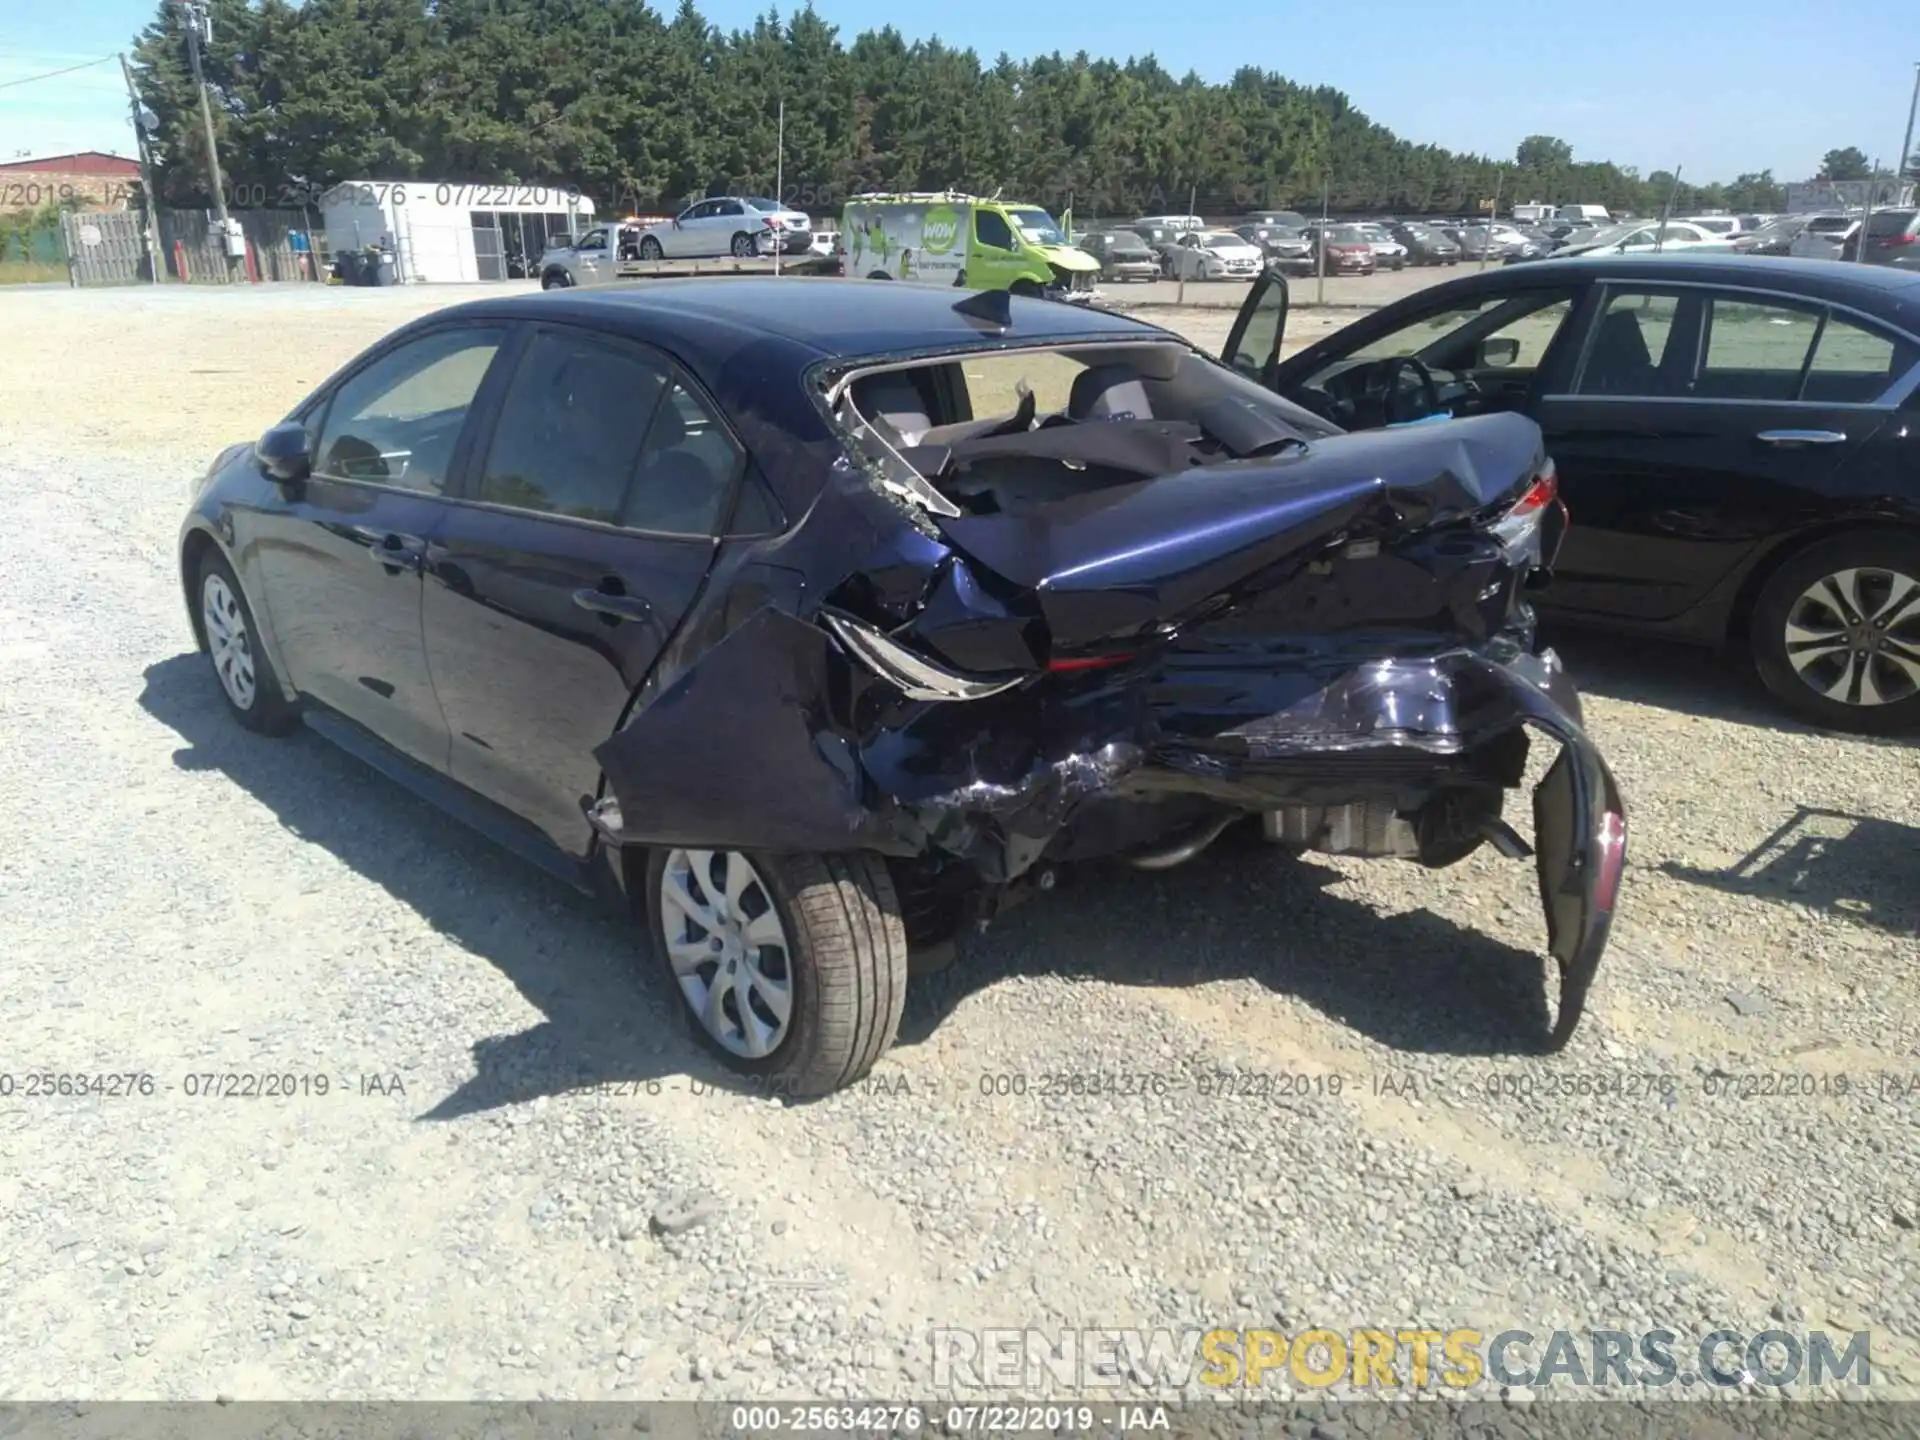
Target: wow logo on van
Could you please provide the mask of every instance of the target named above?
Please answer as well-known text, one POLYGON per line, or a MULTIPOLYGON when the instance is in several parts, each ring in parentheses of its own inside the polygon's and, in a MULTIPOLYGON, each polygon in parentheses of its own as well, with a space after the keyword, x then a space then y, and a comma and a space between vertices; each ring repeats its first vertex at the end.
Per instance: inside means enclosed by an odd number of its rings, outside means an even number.
POLYGON ((924 218, 922 239, 923 247, 928 253, 945 254, 952 250, 958 239, 959 225, 958 216, 952 207, 943 205, 930 208, 924 218))

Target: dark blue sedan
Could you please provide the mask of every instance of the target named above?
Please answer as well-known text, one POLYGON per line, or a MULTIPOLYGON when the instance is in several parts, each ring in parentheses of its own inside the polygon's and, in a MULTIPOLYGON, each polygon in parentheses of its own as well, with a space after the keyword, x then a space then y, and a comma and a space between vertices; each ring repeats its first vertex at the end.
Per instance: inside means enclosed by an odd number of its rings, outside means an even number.
POLYGON ((179 557, 192 626, 237 721, 269 735, 306 723, 488 834, 586 888, 603 888, 642 922, 703 1043, 736 1068, 805 1095, 859 1078, 894 1039, 910 969, 942 963, 1000 907, 1085 861, 1167 869, 1241 824, 1283 847, 1451 865, 1486 843, 1514 858, 1537 853, 1550 950, 1562 975, 1556 1023, 1529 1043, 1565 1044, 1600 959, 1625 851, 1623 807, 1556 659, 1535 649, 1527 592, 1554 557, 1563 519, 1537 425, 1513 415, 1347 435, 1152 325, 1041 301, 857 281, 727 279, 489 299, 424 317, 355 359, 257 442, 223 450, 195 490, 179 557), (1530 731, 1560 751, 1533 797, 1531 846, 1502 817, 1507 792, 1521 784, 1530 731))

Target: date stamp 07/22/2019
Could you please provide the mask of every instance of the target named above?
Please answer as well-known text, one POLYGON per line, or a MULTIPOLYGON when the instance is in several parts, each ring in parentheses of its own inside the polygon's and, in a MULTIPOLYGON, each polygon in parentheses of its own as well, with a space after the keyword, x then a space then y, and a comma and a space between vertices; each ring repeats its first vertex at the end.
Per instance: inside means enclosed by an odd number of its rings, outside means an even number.
POLYGON ((275 1068, 269 1069, 191 1071, 168 1077, 144 1070, 73 1071, 37 1069, 0 1071, 0 1101, 141 1100, 175 1096, 191 1099, 276 1100, 406 1096, 406 1080, 397 1072, 368 1071, 339 1074, 323 1071, 275 1068))
MULTIPOLYGON (((1181 1070, 1165 1072, 991 1071, 932 1085, 878 1073, 854 1089, 871 1098, 910 1098, 920 1093, 962 1090, 990 1100, 1032 1103, 1173 1096, 1223 1103, 1309 1103, 1364 1099, 1492 1104, 1729 1102, 1759 1105, 1856 1102, 1920 1105, 1920 1072, 1789 1070, 1733 1072, 1715 1068, 1690 1074, 1641 1071, 1527 1069, 1453 1075, 1387 1070, 1348 1076, 1337 1071, 1181 1070)), ((409 1083, 399 1072, 368 1069, 341 1072, 268 1065, 243 1068, 191 1070, 169 1076, 138 1068, 81 1071, 47 1068, 0 1069, 0 1103, 17 1109, 20 1102, 124 1101, 176 1097, 192 1100, 299 1101, 407 1096, 409 1083)), ((575 1088, 611 1096, 656 1096, 672 1091, 719 1098, 756 1088, 677 1076, 604 1081, 575 1088)))

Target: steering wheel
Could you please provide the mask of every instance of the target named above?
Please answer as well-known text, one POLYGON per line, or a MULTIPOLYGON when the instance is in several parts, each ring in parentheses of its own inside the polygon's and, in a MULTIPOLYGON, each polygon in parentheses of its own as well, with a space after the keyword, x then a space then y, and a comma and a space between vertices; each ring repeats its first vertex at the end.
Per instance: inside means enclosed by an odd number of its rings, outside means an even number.
POLYGON ((1385 362, 1381 368, 1382 410, 1384 422, 1389 425, 1436 414, 1441 408, 1437 383, 1429 367, 1415 356, 1397 356, 1385 362), (1421 415, 1402 415, 1400 378, 1402 371, 1413 371, 1419 382, 1420 394, 1425 407, 1421 415))

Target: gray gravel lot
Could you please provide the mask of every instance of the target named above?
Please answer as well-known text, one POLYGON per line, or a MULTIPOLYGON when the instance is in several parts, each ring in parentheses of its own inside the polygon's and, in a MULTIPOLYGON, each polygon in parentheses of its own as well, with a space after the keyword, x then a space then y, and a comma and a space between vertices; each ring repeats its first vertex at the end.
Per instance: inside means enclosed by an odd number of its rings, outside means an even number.
MULTIPOLYGON (((492 287, 0 295, 0 908, 2 1074, 18 1077, 0 1101, 0 1398, 904 1396, 932 1393, 932 1328, 1186 1326, 1714 1329, 1871 1329, 1874 1395, 1920 1393, 1920 749, 1821 734, 1776 718, 1732 669, 1690 653, 1568 635, 1561 642, 1629 803, 1634 843, 1615 943, 1571 1050, 1544 1059, 1543 929, 1531 867, 1479 854, 1452 871, 1225 850, 1174 872, 1094 877, 1005 917, 974 959, 910 994, 902 1039, 865 1088, 802 1107, 739 1093, 697 1055, 628 929, 305 734, 277 743, 234 728, 190 639, 173 553, 187 479, 400 320, 492 287), (154 1094, 26 1097, 24 1076, 42 1072, 150 1074, 154 1094), (187 1077, 224 1072, 290 1074, 309 1092, 290 1099, 209 1099, 187 1077)), ((1160 311, 1153 318, 1217 344, 1221 316, 1160 311)), ((1122 1393, 1164 1388, 1122 1373, 1122 1393)))

